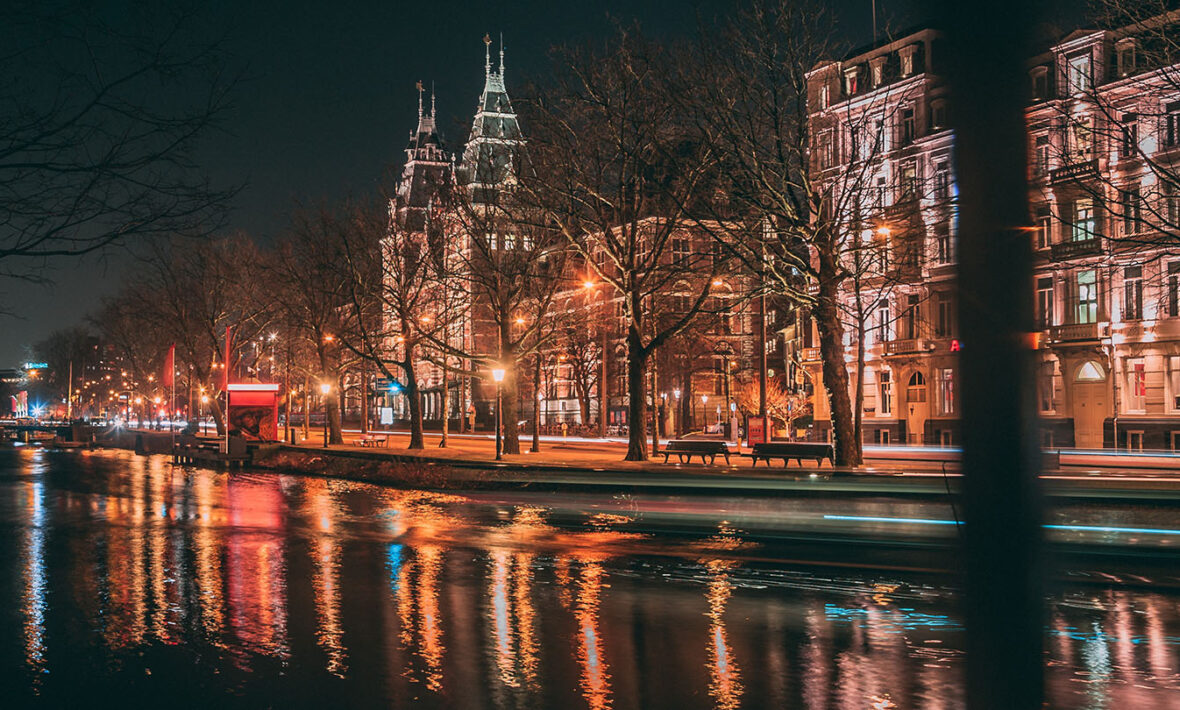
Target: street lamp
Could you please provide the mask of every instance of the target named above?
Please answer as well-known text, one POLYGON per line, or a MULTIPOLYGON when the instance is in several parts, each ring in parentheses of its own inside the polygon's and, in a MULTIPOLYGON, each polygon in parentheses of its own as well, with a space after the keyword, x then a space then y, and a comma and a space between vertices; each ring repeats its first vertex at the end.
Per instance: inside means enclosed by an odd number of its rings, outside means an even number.
POLYGON ((502 393, 501 383, 503 382, 505 375, 505 369, 501 368, 494 368, 492 372, 493 379, 496 383, 496 396, 495 437, 495 458, 497 461, 502 460, 502 393))
POLYGON ((704 393, 701 397, 702 403, 702 407, 704 414, 704 424, 706 431, 708 427, 707 416, 708 411, 707 407, 708 399, 708 395, 704 393))
POLYGON ((329 431, 328 422, 327 398, 331 391, 331 384, 327 382, 320 383, 320 389, 322 396, 324 414, 323 435, 323 448, 328 448, 328 435, 329 431))
POLYGON ((205 406, 209 401, 209 397, 206 395, 201 395, 200 400, 201 405, 200 410, 201 430, 203 435, 207 433, 207 423, 205 419, 205 406))

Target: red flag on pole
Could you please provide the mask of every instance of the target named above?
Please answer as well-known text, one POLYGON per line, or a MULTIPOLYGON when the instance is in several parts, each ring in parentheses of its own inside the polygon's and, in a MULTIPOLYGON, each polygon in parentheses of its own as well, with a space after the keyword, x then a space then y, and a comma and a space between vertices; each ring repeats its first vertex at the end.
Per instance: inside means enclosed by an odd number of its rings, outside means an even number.
POLYGON ((165 387, 173 387, 175 383, 175 344, 170 346, 164 364, 161 383, 165 387))
POLYGON ((223 363, 223 375, 222 390, 227 392, 230 377, 231 363, 231 336, 232 326, 227 326, 225 337, 225 351, 223 363))

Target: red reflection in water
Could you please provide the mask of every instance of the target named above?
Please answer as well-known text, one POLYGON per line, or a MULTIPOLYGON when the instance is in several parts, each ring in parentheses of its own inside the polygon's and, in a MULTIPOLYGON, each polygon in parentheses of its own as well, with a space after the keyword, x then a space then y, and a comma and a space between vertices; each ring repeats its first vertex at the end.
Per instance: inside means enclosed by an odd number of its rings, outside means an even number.
POLYGON ((231 528, 227 541, 227 586, 230 611, 230 621, 236 635, 246 646, 263 653, 282 656, 286 654, 286 571, 281 541, 285 532, 283 524, 283 498, 277 479, 245 480, 231 477, 227 492, 231 528))

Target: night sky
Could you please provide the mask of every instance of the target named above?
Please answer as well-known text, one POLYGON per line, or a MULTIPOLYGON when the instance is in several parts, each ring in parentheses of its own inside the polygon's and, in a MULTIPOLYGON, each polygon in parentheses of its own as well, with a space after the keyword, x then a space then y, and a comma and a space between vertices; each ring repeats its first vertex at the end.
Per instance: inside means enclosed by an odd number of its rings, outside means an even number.
MULTIPOLYGON (((464 141, 483 82, 483 34, 504 35, 508 89, 545 69, 548 46, 606 35, 614 18, 627 22, 637 20, 650 33, 672 37, 692 32, 697 22, 692 4, 659 1, 471 3, 416 2, 347 3, 208 0, 201 9, 225 33, 229 49, 245 73, 223 132, 210 136, 204 153, 207 168, 218 183, 245 183, 230 219, 229 230, 243 230, 266 242, 282 229, 296 200, 312 202, 372 193, 385 168, 401 160, 409 132, 416 125, 416 81, 436 82, 440 125, 451 150, 464 141)), ((0 368, 24 361, 28 347, 55 329, 78 322, 124 280, 136 278, 129 258, 116 253, 58 264, 52 274, 58 285, 42 287, 2 284, 8 302, 21 317, 0 320, 0 368)), ((871 40, 870 0, 840 0, 834 4, 849 43, 862 44, 871 40)), ((879 22, 900 28, 922 19, 902 2, 877 1, 879 22)), ((713 14, 730 5, 726 0, 701 0, 704 13, 713 14)))

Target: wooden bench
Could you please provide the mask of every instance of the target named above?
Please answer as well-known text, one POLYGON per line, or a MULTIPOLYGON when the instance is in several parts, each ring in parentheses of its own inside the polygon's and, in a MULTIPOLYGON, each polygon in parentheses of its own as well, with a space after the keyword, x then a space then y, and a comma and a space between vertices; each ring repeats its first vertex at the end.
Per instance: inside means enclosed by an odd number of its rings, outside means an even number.
POLYGON ((388 440, 388 436, 384 434, 362 434, 358 440, 361 447, 377 447, 386 445, 388 440))
POLYGON ((729 462, 729 450, 725 442, 709 440, 674 440, 668 442, 667 446, 660 452, 664 457, 664 463, 667 463, 670 455, 676 455, 682 463, 691 462, 693 456, 700 456, 703 465, 707 456, 711 466, 718 454, 724 456, 727 466, 729 462))
POLYGON ((788 464, 790 459, 795 459, 802 468, 802 459, 815 459, 817 466, 821 465, 823 460, 833 461, 834 453, 832 445, 828 443, 808 442, 773 442, 755 444, 751 453, 741 455, 752 458, 752 465, 756 466, 759 460, 764 460, 769 468, 772 459, 781 458, 785 468, 788 464))

